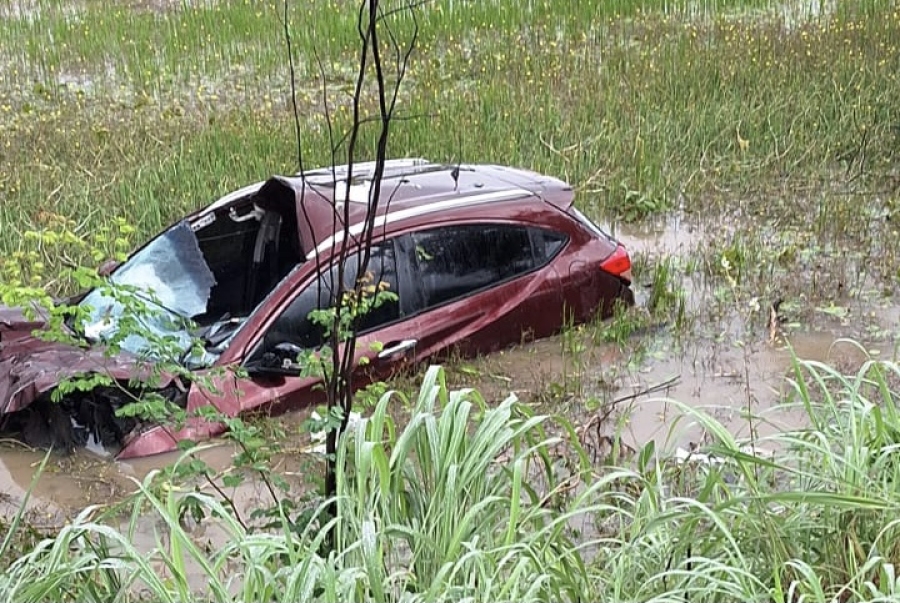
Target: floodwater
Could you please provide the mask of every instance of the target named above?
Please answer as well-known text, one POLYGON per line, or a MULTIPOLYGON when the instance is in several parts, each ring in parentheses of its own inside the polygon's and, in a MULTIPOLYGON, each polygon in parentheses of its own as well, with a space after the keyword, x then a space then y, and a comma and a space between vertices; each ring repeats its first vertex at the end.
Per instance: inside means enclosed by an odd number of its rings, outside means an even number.
MULTIPOLYGON (((855 369, 873 353, 883 358, 895 357, 895 339, 883 336, 866 340, 871 333, 893 333, 900 316, 897 307, 866 306, 856 312, 857 321, 837 312, 816 312, 804 323, 783 327, 773 339, 762 313, 742 321, 741 312, 706 312, 713 293, 696 278, 676 276, 685 293, 687 313, 694 319, 679 333, 671 322, 632 336, 623 344, 595 343, 587 336, 577 348, 569 337, 553 337, 477 359, 460 361, 447 368, 452 386, 475 386, 492 402, 513 393, 544 411, 558 412, 577 425, 587 425, 596 413, 609 414, 587 445, 602 448, 602 438, 620 434, 624 449, 636 449, 654 439, 658 450, 669 451, 704 441, 704 432, 695 425, 678 421, 679 413, 671 400, 706 409, 736 435, 764 437, 780 429, 798 426, 803 419, 784 413, 759 419, 784 397, 791 369, 791 347, 799 358, 827 362, 847 371, 855 369), (846 340, 846 336, 864 343, 863 349, 846 340), (748 421, 748 410, 757 418, 748 421)), ((178 453, 119 463, 85 449, 67 458, 52 457, 32 490, 27 518, 32 525, 52 531, 88 505, 105 505, 125 497, 149 471, 175 463, 178 453)), ((677 218, 639 228, 619 228, 615 235, 647 266, 660 259, 688 257, 698 252, 706 237, 703 227, 677 218)), ((22 503, 44 454, 8 440, 0 443, 0 516, 12 516, 22 503)), ((304 469, 301 452, 310 442, 300 428, 303 416, 296 414, 280 418, 288 434, 285 448, 294 451, 278 457, 276 470, 285 475, 293 488, 302 488, 304 469)), ((243 515, 272 502, 263 483, 248 482, 227 491, 243 515)), ((199 455, 216 471, 227 468, 235 451, 229 442, 220 441, 199 455)), ((635 285, 639 312, 649 296, 645 275, 637 274, 635 285)), ((149 522, 138 531, 137 538, 152 548, 156 524, 149 522)), ((215 533, 205 534, 214 543, 215 533)))

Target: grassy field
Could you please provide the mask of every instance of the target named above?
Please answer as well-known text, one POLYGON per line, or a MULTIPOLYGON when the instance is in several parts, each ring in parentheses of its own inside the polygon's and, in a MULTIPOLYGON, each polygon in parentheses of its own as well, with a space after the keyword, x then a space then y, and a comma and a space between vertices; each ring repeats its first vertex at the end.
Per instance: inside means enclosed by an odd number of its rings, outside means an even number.
MULTIPOLYGON (((758 338, 769 301, 782 296, 800 321, 857 304, 859 331, 893 338, 897 325, 878 325, 866 312, 896 305, 900 272, 900 8, 890 0, 777 3, 759 0, 434 0, 418 8, 419 37, 390 142, 390 155, 518 165, 566 178, 579 190, 578 204, 594 218, 614 228, 663 224, 674 215, 703 227, 696 250, 667 258, 656 249, 635 253, 637 284, 649 284, 648 321, 669 320, 688 338, 758 338), (686 283, 704 293, 685 309, 686 283)), ((157 599, 188 601, 184 556, 208 568, 213 600, 229 600, 226 567, 235 563, 252 573, 237 600, 513 600, 783 601, 900 601, 896 567, 898 367, 875 363, 848 377, 820 364, 798 365, 786 403, 803 413, 810 427, 760 443, 780 451, 774 461, 747 455, 715 420, 698 414, 728 470, 665 464, 649 445, 627 469, 597 468, 583 496, 565 497, 553 514, 523 483, 518 457, 498 479, 476 463, 460 489, 441 492, 487 513, 478 544, 465 518, 448 513, 403 516, 384 501, 412 493, 433 504, 414 474, 391 484, 373 478, 401 473, 374 452, 384 441, 351 451, 369 474, 346 478, 350 522, 332 529, 363 544, 330 561, 319 557, 316 536, 253 535, 226 519, 232 544, 211 556, 194 547, 176 520, 184 500, 150 487, 135 500, 135 518, 151 506, 169 538, 157 557, 171 575, 159 581, 126 536, 106 534, 121 556, 99 549, 73 556, 71 542, 104 532, 91 513, 0 578, 0 590, 19 600, 104 600, 131 589, 130 575, 157 599), (399 533, 409 547, 425 546, 428 570, 411 577, 394 538, 399 533), (561 527, 576 515, 593 517, 595 529, 572 540, 561 527), (441 566, 433 542, 460 543, 472 547, 441 566), (466 495, 470 487, 491 500, 482 506, 466 495), (376 520, 392 527, 369 541, 376 520), (366 564, 373 545, 385 564, 366 564), (522 495, 523 506, 496 504, 522 495)), ((57 278, 62 266, 93 265, 138 243, 175 219, 242 185, 298 169, 281 3, 264 0, 0 0, 0 280, 68 290, 57 278)), ((288 5, 306 166, 331 163, 324 96, 338 133, 349 125, 349 101, 356 69, 355 11, 352 0, 309 0, 288 5)), ((624 341, 648 319, 640 313, 591 327, 594 341, 624 341)), ((413 30, 409 15, 399 13, 393 22, 402 38, 413 30)), ((412 426, 405 437, 426 449, 430 437, 412 426)), ((367 131, 359 160, 372 156, 373 132, 367 131)), ((0 557, 11 558, 3 537, 8 521, 0 520, 0 557)), ((210 513, 227 516, 216 499, 201 499, 210 513)), ((513 431, 523 427, 509 416, 491 415, 513 431)), ((533 424, 515 436, 543 437, 533 424)), ((460 428, 446 417, 441 437, 460 428)))
MULTIPOLYGON (((900 135, 897 107, 900 66, 900 13, 891 2, 868 0, 826 5, 818 15, 802 5, 736 2, 515 2, 511 0, 456 2, 441 0, 421 8, 421 38, 404 91, 403 112, 419 118, 397 123, 390 149, 393 156, 428 156, 439 160, 492 161, 525 166, 566 177, 586 192, 579 202, 595 216, 637 218, 671 208, 706 213, 756 205, 808 226, 811 215, 822 232, 854 230, 842 220, 857 217, 855 198, 839 199, 845 189, 894 186, 900 135), (831 216, 813 214, 823 196, 838 197, 831 216)), ((125 2, 5 0, 0 5, 0 123, 3 166, 0 251, 7 253, 21 245, 15 233, 42 226, 50 211, 73 219, 87 230, 121 215, 146 236, 180 215, 242 184, 296 168, 285 48, 280 21, 282 5, 274 2, 125 2)), ((294 7, 289 17, 295 44, 304 147, 309 165, 329 163, 317 55, 324 63, 326 89, 339 126, 346 126, 347 92, 352 82, 356 47, 353 2, 312 2, 294 7)), ((894 211, 890 195, 869 212, 894 211)))

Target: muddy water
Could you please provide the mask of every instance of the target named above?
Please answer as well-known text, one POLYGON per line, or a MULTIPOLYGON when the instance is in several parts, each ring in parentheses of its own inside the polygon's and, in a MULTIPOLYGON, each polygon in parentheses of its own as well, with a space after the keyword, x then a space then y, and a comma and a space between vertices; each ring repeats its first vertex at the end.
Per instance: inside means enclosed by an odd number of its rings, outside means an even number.
MULTIPOLYGON (((748 319, 741 311, 705 313, 714 292, 697 278, 678 274, 674 283, 685 290, 687 310, 694 318, 686 333, 677 333, 671 324, 631 337, 625 345, 597 343, 586 337, 581 348, 573 348, 571 338, 558 336, 448 367, 453 386, 475 386, 490 400, 498 400, 511 393, 542 408, 563 414, 577 424, 587 424, 594 414, 614 403, 617 412, 600 428, 609 436, 618 431, 628 447, 639 448, 652 439, 661 450, 703 442, 705 435, 698 426, 677 420, 680 414, 671 400, 706 409, 737 435, 763 437, 778 430, 799 425, 802 417, 767 412, 785 393, 792 360, 789 344, 800 358, 826 362, 851 371, 860 365, 871 352, 887 358, 895 356, 895 339, 883 335, 895 332, 900 315, 897 306, 856 301, 852 318, 839 312, 813 311, 802 324, 784 327, 773 340, 762 311, 748 319), (865 343, 864 350, 842 339, 849 336, 865 343), (747 411, 768 417, 748 422, 747 411), (659 384, 668 384, 652 393, 645 393, 659 384)), ((52 457, 45 472, 36 483, 27 509, 30 523, 53 529, 89 504, 108 504, 126 496, 149 471, 175 463, 177 453, 119 463, 84 449, 69 458, 52 457)), ((690 222, 675 218, 637 228, 619 228, 616 234, 634 254, 650 264, 662 258, 689 258, 700 251, 711 233, 690 222)), ((0 514, 10 516, 20 506, 44 454, 4 441, 0 445, 0 514)), ((271 501, 263 483, 251 482, 227 491, 244 516, 271 501)), ((228 467, 235 450, 223 440, 200 455, 216 471, 228 467)), ((302 488, 305 466, 293 452, 276 461, 294 488, 302 488)), ((298 427, 302 417, 295 415, 281 419, 289 435, 286 446, 296 452, 310 443, 298 427)), ((149 548, 154 544, 156 524, 150 521, 140 526, 136 539, 149 548)), ((649 295, 645 276, 639 274, 635 286, 639 307, 649 295)), ((200 535, 214 545, 223 535, 212 527, 200 535)))
MULTIPOLYGON (((20 444, 6 441, 0 445, 0 515, 11 516, 25 498, 28 490, 32 488, 28 505, 29 513, 39 519, 35 524, 40 527, 51 527, 64 523, 65 519, 89 505, 108 505, 121 500, 137 489, 138 485, 151 471, 168 467, 177 463, 182 456, 180 452, 167 453, 151 457, 118 462, 86 449, 80 449, 70 456, 62 457, 51 454, 43 474, 33 482, 45 453, 24 448, 20 444)), ((242 514, 248 514, 254 509, 270 503, 271 497, 264 483, 252 481, 223 490, 231 497, 242 514)), ((287 479, 289 485, 299 485, 306 467, 307 454, 294 454, 302 448, 288 443, 287 447, 293 453, 277 456, 270 468, 287 479)), ((230 442, 215 439, 193 456, 208 464, 215 474, 228 469, 237 450, 230 442)), ((289 423, 300 423, 299 414, 286 418, 289 423)), ((203 484, 200 490, 211 491, 209 484, 203 484)))
MULTIPOLYGON (((613 418, 607 426, 609 436, 618 431, 628 446, 639 447, 651 440, 669 450, 704 442, 704 432, 696 426, 675 424, 680 412, 674 400, 706 411, 740 437, 762 437, 802 425, 802 417, 773 413, 770 409, 782 400, 790 385, 787 380, 792 374, 792 355, 786 343, 756 342, 743 347, 728 343, 698 342, 679 350, 661 347, 641 362, 626 369, 620 367, 628 361, 626 354, 613 345, 602 345, 588 351, 579 363, 556 337, 479 360, 456 379, 460 385, 476 373, 483 383, 481 390, 498 397, 511 393, 540 404, 542 408, 563 413, 577 425, 587 423, 596 411, 604 415, 609 404, 615 403, 621 424, 613 418), (601 376, 605 367, 617 367, 615 385, 610 386, 608 377, 601 376), (585 398, 600 406, 598 410, 591 409, 585 398), (747 420, 748 410, 755 416, 754 420, 747 420), (548 390, 558 393, 548 398, 548 390)), ((823 362, 853 371, 874 354, 887 358, 892 352, 891 346, 882 342, 863 349, 829 331, 796 333, 790 337, 790 345, 799 358, 823 362)))

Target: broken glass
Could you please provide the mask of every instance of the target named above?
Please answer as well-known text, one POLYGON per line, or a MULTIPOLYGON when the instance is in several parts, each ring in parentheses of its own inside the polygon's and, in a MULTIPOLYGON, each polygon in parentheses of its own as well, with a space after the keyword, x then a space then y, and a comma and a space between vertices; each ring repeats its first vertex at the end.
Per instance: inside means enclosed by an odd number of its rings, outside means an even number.
POLYGON ((206 262, 192 228, 186 221, 182 221, 152 241, 116 270, 110 278, 110 286, 96 288, 82 300, 79 306, 89 311, 89 317, 83 325, 85 336, 92 341, 108 340, 117 334, 130 295, 137 298, 129 311, 134 313, 128 316, 137 321, 136 327, 120 343, 121 348, 138 355, 158 356, 159 340, 174 346, 183 354, 191 348, 192 338, 189 328, 189 319, 205 312, 215 279, 206 262))

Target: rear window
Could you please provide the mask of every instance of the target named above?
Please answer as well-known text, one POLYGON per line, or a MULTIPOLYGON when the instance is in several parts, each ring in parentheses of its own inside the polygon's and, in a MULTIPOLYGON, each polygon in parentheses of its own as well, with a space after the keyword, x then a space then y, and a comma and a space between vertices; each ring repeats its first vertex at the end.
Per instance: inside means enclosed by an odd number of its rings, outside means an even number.
POLYGON ((600 238, 603 238, 613 243, 617 244, 617 241, 576 208, 572 205, 567 212, 576 219, 591 232, 600 238))

